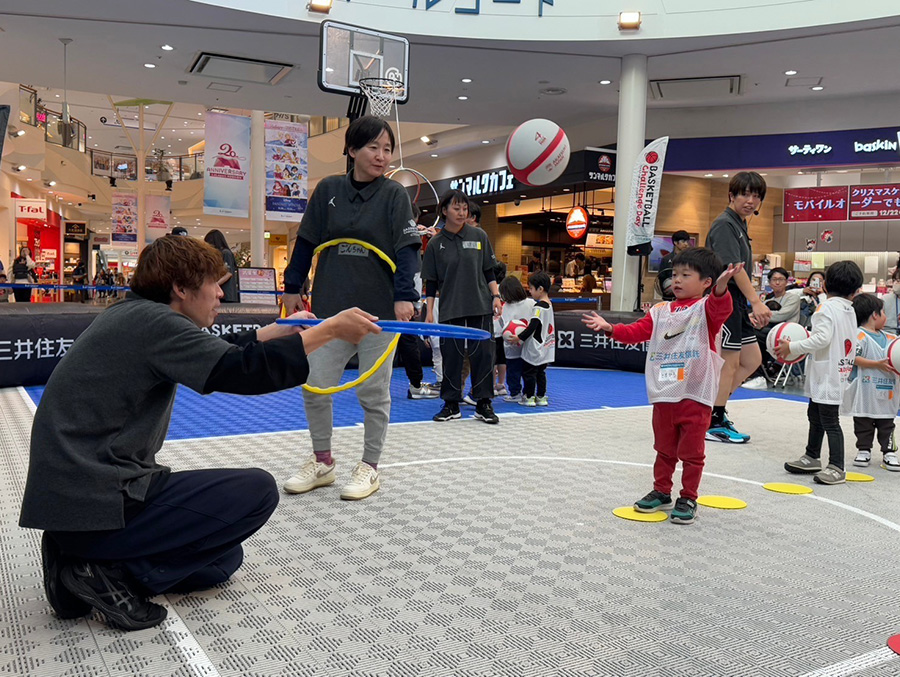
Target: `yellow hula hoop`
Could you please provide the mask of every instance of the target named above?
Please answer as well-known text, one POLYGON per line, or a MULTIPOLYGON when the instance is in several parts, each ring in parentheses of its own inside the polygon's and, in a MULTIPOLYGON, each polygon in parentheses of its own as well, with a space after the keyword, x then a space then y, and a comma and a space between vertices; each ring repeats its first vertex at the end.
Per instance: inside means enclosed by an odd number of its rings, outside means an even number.
MULTIPOLYGON (((385 351, 370 368, 355 379, 342 385, 324 388, 303 384, 301 388, 312 393, 322 395, 330 395, 351 389, 363 383, 375 373, 387 360, 393 353, 400 339, 400 334, 395 334, 385 351)), ((396 263, 380 249, 369 243, 354 238, 337 238, 324 243, 315 248, 314 255, 318 254, 326 248, 343 243, 359 245, 373 252, 388 264, 392 272, 396 274, 396 263)))
POLYGON ((350 238, 339 238, 325 242, 314 249, 314 255, 318 254, 323 250, 329 247, 344 243, 351 244, 355 244, 363 247, 375 253, 380 258, 387 263, 393 273, 396 273, 396 265, 392 259, 380 249, 372 245, 361 240, 350 238))

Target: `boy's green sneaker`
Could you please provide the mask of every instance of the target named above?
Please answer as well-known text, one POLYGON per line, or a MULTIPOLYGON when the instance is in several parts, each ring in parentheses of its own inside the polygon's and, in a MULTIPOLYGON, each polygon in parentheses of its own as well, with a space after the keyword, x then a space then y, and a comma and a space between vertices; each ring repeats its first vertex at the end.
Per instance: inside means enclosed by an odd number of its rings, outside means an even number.
POLYGON ((537 407, 537 399, 535 396, 527 397, 523 396, 522 400, 518 402, 519 405, 527 407, 537 407))
POLYGON ((643 513, 652 513, 661 510, 665 510, 671 508, 673 503, 670 495, 662 493, 655 489, 634 504, 635 511, 643 513))
POLYGON ((679 524, 691 524, 696 520, 697 504, 694 500, 682 497, 679 497, 676 501, 673 509, 670 515, 670 521, 679 524))
POLYGON ((547 406, 549 405, 549 401, 547 396, 537 396, 536 399, 536 406, 547 406))

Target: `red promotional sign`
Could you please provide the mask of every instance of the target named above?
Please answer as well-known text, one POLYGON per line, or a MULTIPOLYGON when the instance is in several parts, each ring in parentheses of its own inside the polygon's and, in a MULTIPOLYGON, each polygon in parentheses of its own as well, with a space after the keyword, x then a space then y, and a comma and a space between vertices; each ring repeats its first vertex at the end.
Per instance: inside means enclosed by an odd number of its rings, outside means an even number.
POLYGON ((838 187, 820 187, 788 189, 784 190, 783 217, 784 222, 815 222, 848 221, 848 186, 842 186, 838 187))
POLYGON ((849 220, 853 221, 864 220, 900 220, 900 184, 881 184, 879 185, 851 186, 849 194, 849 220))
POLYGON ((568 214, 566 220, 566 229, 571 238, 577 240, 583 237, 588 228, 589 218, 587 211, 582 207, 578 206, 571 209, 568 214))

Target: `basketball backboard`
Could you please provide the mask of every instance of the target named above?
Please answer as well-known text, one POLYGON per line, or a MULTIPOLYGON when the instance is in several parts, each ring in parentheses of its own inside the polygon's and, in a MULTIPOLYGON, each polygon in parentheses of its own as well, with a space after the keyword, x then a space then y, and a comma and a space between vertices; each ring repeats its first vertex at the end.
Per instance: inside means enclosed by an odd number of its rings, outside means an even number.
POLYGON ((386 78, 403 83, 404 87, 396 100, 398 104, 407 102, 409 97, 408 63, 409 59, 409 42, 406 38, 346 24, 326 20, 321 23, 318 80, 319 87, 324 91, 348 95, 360 95, 359 80, 365 78, 386 78))

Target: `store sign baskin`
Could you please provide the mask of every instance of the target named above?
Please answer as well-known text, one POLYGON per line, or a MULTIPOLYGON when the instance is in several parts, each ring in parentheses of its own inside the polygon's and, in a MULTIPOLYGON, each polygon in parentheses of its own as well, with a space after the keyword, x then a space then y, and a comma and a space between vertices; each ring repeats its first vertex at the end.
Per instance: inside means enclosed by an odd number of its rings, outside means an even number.
POLYGON ((789 134, 681 139, 672 139, 669 146, 666 171, 702 171, 746 169, 751 168, 760 169, 786 167, 808 167, 849 166, 900 162, 900 127, 789 134))
POLYGON ((566 220, 566 230, 570 237, 575 240, 580 240, 585 234, 588 228, 589 218, 587 210, 584 207, 576 206, 569 211, 566 220))

